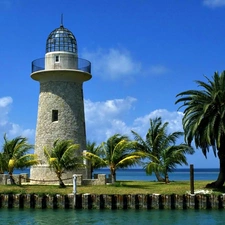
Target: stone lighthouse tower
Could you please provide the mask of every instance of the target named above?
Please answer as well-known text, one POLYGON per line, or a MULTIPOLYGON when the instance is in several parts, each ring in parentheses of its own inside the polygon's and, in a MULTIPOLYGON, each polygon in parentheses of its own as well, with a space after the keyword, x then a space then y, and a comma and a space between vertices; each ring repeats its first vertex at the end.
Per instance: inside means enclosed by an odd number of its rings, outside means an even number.
MULTIPOLYGON (((82 155, 82 151, 86 148, 86 137, 84 111, 83 92, 83 82, 91 79, 91 63, 84 59, 78 58, 77 45, 76 39, 72 32, 71 32, 62 25, 60 27, 52 31, 49 35, 46 42, 46 53, 44 58, 39 59, 32 61, 32 69, 31 78, 39 82, 40 84, 40 89, 37 120, 35 146, 35 152, 40 160, 40 164, 32 167, 30 173, 31 179, 38 180, 54 180, 56 177, 54 172, 51 172, 45 158, 43 150, 45 146, 51 147, 56 139, 65 140, 73 140, 75 144, 80 144, 79 154, 82 155)), ((72 183, 72 175, 75 173, 82 173, 84 178, 90 178, 90 172, 88 168, 77 171, 68 172, 63 175, 62 179, 71 178, 68 183, 72 183)))

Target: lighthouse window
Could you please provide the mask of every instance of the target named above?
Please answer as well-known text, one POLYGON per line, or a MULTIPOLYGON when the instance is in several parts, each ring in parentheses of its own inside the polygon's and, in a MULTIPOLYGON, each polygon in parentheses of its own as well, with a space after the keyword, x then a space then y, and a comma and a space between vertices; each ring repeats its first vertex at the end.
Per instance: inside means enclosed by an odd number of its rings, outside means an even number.
POLYGON ((52 122, 58 121, 58 110, 52 110, 52 122))
POLYGON ((59 57, 58 54, 55 58, 55 62, 59 62, 59 57))

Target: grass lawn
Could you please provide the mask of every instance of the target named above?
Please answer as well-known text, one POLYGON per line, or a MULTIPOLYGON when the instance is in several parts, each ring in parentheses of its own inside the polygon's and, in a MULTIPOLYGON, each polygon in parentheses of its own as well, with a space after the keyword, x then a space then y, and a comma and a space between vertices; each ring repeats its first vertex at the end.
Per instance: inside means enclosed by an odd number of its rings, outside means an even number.
MULTIPOLYGON (((186 194, 187 191, 190 191, 190 185, 189 181, 178 181, 167 184, 159 182, 147 181, 119 181, 114 185, 89 186, 77 186, 77 193, 80 194, 86 193, 95 194, 151 194, 155 193, 160 194, 176 194, 181 195, 186 194)), ((58 186, 50 185, 23 185, 19 186, 5 185, 0 185, 0 194, 14 193, 15 194, 29 194, 33 193, 41 195, 44 194, 48 194, 52 195, 57 194, 65 195, 67 194, 71 194, 73 189, 72 186, 68 186, 65 188, 59 188, 58 186)), ((195 190, 211 190, 204 188, 206 184, 213 181, 195 181, 195 190)), ((225 187, 220 190, 212 190, 215 195, 221 194, 225 193, 225 187)))

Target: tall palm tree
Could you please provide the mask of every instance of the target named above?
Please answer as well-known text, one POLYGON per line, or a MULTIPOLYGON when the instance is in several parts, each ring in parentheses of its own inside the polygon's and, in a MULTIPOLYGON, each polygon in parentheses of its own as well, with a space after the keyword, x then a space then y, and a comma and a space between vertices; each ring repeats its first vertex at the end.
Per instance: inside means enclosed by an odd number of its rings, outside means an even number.
POLYGON ((76 155, 76 150, 77 152, 79 148, 79 144, 75 144, 70 140, 61 140, 57 139, 53 144, 52 148, 50 148, 44 147, 44 153, 49 165, 51 170, 52 170, 56 173, 57 179, 58 177, 60 187, 66 187, 62 179, 62 174, 66 172, 67 171, 69 171, 80 168, 84 166, 82 163, 81 157, 76 155))
POLYGON ((7 164, 5 158, 4 160, 4 155, 1 151, 0 153, 0 174, 3 174, 6 170, 7 172, 7 164))
POLYGON ((154 172, 158 181, 168 182, 169 180, 168 176, 168 172, 171 172, 177 165, 181 165, 183 164, 187 165, 187 160, 185 154, 193 154, 194 150, 186 144, 182 144, 176 145, 176 139, 184 134, 181 132, 174 132, 167 135, 167 128, 169 124, 168 122, 162 123, 161 117, 157 117, 154 119, 150 119, 150 126, 144 140, 137 132, 131 131, 133 134, 135 139, 138 143, 138 149, 142 152, 144 160, 144 166, 147 174, 151 174, 154 172))
POLYGON ((27 141, 27 138, 21 137, 19 136, 11 140, 8 140, 5 133, 4 137, 4 141, 3 148, 2 157, 4 161, 3 168, 3 170, 7 171, 10 177, 10 180, 11 184, 15 184, 15 181, 13 177, 13 172, 15 168, 20 169, 22 169, 30 167, 30 166, 38 164, 37 156, 34 154, 28 154, 28 151, 32 149, 34 145, 30 145, 27 141))
POLYGON ((135 153, 134 151, 136 147, 136 142, 132 141, 130 141, 128 137, 124 135, 116 134, 112 136, 107 140, 108 141, 102 143, 101 146, 103 153, 103 157, 101 157, 92 153, 88 152, 86 153, 86 157, 90 159, 95 159, 101 161, 101 165, 109 167, 112 179, 112 183, 115 183, 116 179, 116 170, 119 168, 126 168, 133 165, 138 164, 140 160, 140 156, 136 154, 135 153))
POLYGON ((180 97, 176 102, 176 104, 181 102, 183 103, 180 108, 185 106, 184 113, 183 122, 183 126, 185 134, 185 140, 190 146, 193 140, 194 141, 196 148, 201 148, 203 153, 206 158, 211 146, 216 157, 218 154, 220 165, 220 171, 218 177, 216 181, 212 183, 207 185, 207 187, 214 187, 218 188, 222 187, 225 181, 225 70, 220 74, 216 71, 211 81, 208 77, 205 77, 208 83, 197 80, 196 83, 202 89, 198 90, 190 90, 179 93, 176 97, 180 97))
MULTIPOLYGON (((88 141, 86 145, 86 147, 87 151, 97 156, 101 157, 103 156, 103 152, 100 144, 98 147, 95 142, 92 142, 88 141)), ((90 158, 91 166, 90 164, 91 170, 91 176, 92 178, 92 174, 95 168, 96 169, 103 167, 105 166, 102 164, 102 160, 98 160, 98 158, 94 158, 90 156, 90 158)))

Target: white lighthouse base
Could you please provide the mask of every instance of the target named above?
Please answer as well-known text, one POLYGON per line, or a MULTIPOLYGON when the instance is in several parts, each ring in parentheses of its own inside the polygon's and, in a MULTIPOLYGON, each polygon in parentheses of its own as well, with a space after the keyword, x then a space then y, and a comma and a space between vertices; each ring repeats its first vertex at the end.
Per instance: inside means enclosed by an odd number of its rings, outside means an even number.
MULTIPOLYGON (((53 184, 51 185, 59 184, 59 181, 57 177, 55 172, 53 170, 52 171, 48 165, 39 165, 35 166, 32 166, 30 172, 30 183, 33 184, 53 184)), ((64 184, 71 185, 73 184, 73 175, 76 174, 81 174, 85 180, 86 179, 88 178, 88 169, 84 168, 85 169, 81 169, 72 171, 66 171, 61 177, 64 183, 64 184)))

